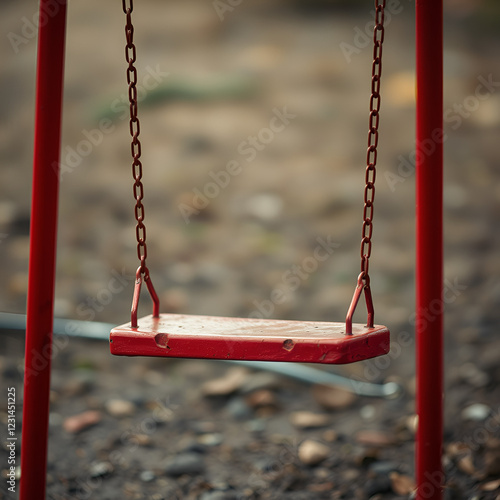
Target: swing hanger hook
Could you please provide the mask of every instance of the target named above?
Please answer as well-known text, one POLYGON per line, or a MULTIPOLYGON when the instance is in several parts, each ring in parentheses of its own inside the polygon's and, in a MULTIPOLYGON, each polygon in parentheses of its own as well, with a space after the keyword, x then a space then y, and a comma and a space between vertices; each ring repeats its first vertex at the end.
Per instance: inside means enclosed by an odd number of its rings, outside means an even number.
POLYGON ((137 270, 136 275, 133 298, 131 312, 131 328, 138 328, 137 314, 141 289, 143 280, 145 281, 150 295, 153 302, 153 317, 158 319, 160 315, 159 310, 159 299, 154 287, 149 273, 149 269, 145 266, 139 266, 137 270))
POLYGON ((358 276, 357 283, 349 309, 346 318, 346 335, 352 335, 352 324, 353 316, 360 298, 362 291, 364 290, 365 299, 367 310, 367 322, 366 326, 369 328, 374 328, 374 308, 370 285, 370 279, 368 273, 361 272, 358 276))

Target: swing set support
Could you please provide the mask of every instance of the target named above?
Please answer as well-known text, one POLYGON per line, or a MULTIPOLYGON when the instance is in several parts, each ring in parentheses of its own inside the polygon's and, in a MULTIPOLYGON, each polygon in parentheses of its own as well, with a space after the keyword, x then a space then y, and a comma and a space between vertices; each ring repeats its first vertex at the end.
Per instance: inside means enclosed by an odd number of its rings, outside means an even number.
POLYGON ((416 165, 416 318, 417 358, 416 363, 418 427, 416 445, 416 460, 417 500, 442 500, 444 477, 441 463, 443 431, 443 306, 443 163, 443 0, 416 0, 416 60, 417 82, 416 165))
MULTIPOLYGON (((419 419, 416 452, 417 496, 419 500, 441 500, 444 478, 441 464, 443 417, 443 306, 442 295, 443 273, 442 196, 443 183, 442 58, 442 0, 416 0, 417 74, 417 159, 416 172, 417 194, 417 266, 416 270, 417 304, 417 410, 419 419), (433 144, 431 153, 423 146, 433 144)), ((45 500, 50 379, 52 352, 52 338, 59 174, 54 165, 59 165, 66 13, 66 0, 58 0, 58 11, 51 10, 52 0, 40 0, 40 13, 36 93, 35 137, 28 293, 21 458, 20 500, 45 500)))
POLYGON ((59 0, 54 8, 52 0, 40 0, 39 20, 34 149, 29 268, 23 408, 23 419, 21 443, 21 463, 20 500, 45 500, 50 382, 52 351, 53 312, 56 252, 60 146, 63 85, 66 15, 66 0, 59 0))

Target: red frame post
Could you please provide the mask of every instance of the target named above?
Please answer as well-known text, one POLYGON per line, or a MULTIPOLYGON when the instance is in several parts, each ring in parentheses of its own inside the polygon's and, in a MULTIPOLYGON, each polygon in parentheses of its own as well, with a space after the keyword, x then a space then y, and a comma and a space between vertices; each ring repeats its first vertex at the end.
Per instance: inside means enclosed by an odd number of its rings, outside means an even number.
POLYGON ((50 377, 52 349, 53 307, 54 295, 59 179, 59 167, 66 16, 66 0, 40 0, 39 17, 38 50, 32 201, 26 337, 21 462, 20 500, 45 500, 48 430, 50 377))
POLYGON ((444 477, 441 460, 443 432, 443 299, 443 209, 442 204, 443 194, 443 0, 416 0, 417 133, 416 138, 417 164, 416 169, 417 259, 416 265, 417 295, 416 307, 417 363, 417 404, 418 424, 416 456, 417 500, 442 500, 444 477))

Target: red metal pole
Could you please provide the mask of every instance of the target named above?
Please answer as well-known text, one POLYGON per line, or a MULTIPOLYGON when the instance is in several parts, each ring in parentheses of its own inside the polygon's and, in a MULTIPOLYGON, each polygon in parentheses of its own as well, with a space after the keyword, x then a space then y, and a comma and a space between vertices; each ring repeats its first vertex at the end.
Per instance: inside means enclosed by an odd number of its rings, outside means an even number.
POLYGON ((416 56, 417 78, 417 135, 416 139, 417 157, 416 174, 417 256, 416 269, 417 291, 417 323, 417 404, 418 424, 416 456, 417 500, 442 500, 444 478, 441 461, 443 432, 443 289, 443 210, 442 205, 443 175, 443 0, 416 0, 416 56))
POLYGON ((66 0, 40 0, 38 44, 34 154, 30 246, 25 363, 21 460, 20 500, 45 500, 50 378, 52 350, 52 335, 59 179, 59 166, 66 14, 66 0))

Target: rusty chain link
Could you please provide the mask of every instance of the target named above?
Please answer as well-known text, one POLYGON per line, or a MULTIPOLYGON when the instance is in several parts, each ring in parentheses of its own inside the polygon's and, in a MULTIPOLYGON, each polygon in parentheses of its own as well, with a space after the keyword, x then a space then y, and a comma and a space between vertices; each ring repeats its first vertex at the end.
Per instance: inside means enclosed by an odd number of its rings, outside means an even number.
POLYGON ((128 87, 128 94, 130 105, 130 119, 129 124, 130 134, 132 138, 131 145, 131 152, 133 160, 132 165, 132 172, 134 180, 133 189, 134 197, 136 201, 134 213, 137 223, 136 228, 137 250, 137 254, 140 261, 140 274, 148 276, 148 270, 146 266, 147 251, 146 238, 146 228, 144 223, 145 213, 142 201, 144 196, 144 189, 142 181, 141 143, 139 139, 140 131, 140 124, 137 113, 138 112, 137 89, 137 70, 134 64, 136 61, 136 48, 133 42, 134 28, 132 22, 133 0, 122 0, 123 11, 126 15, 126 22, 125 31, 126 37, 125 56, 128 66, 126 71, 128 87))
POLYGON ((377 150, 379 135, 380 103, 381 105, 380 86, 382 67, 382 46, 384 39, 384 12, 386 0, 375 0, 375 22, 373 38, 374 42, 373 55, 371 87, 369 122, 367 157, 366 163, 363 217, 361 249, 360 247, 361 263, 361 273, 363 281, 369 287, 369 259, 371 255, 372 246, 373 222, 375 190, 376 167, 377 159, 377 150))
MULTIPOLYGON (((373 38, 374 42, 373 53, 370 106, 367 156, 365 176, 364 203, 361 248, 361 271, 355 293, 346 320, 346 334, 352 334, 352 318, 362 287, 365 291, 368 310, 368 326, 373 327, 373 305, 371 299, 369 271, 369 259, 371 255, 372 243, 376 169, 381 99, 380 94, 380 87, 382 68, 382 47, 384 39, 384 11, 386 4, 386 0, 375 0, 375 22, 373 38)), ((137 70, 134 64, 136 60, 136 48, 133 42, 134 27, 132 23, 133 0, 122 0, 123 11, 126 15, 126 24, 125 29, 126 39, 125 56, 128 64, 127 71, 128 94, 130 105, 130 119, 129 123, 131 138, 132 170, 134 181, 133 190, 136 201, 135 209, 137 249, 137 254, 140 261, 140 266, 137 272, 136 287, 140 290, 140 275, 144 275, 151 293, 155 307, 154 317, 159 315, 159 302, 149 277, 149 272, 146 266, 147 251, 146 240, 146 228, 144 224, 145 213, 143 204, 144 190, 142 182, 141 144, 139 139, 140 129, 140 123, 137 114, 138 109, 137 94, 137 70)), ((132 326, 137 326, 137 310, 139 291, 134 294, 132 313, 132 326)))
POLYGON ((379 136, 380 106, 381 102, 380 87, 382 68, 382 46, 384 39, 384 11, 387 0, 375 0, 375 21, 373 37, 374 44, 373 53, 369 122, 368 143, 366 161, 364 199, 362 233, 360 252, 361 258, 361 271, 358 277, 356 286, 346 318, 346 334, 350 336, 353 332, 352 322, 355 310, 362 292, 364 292, 368 315, 366 327, 373 328, 374 324, 374 309, 371 292, 369 272, 369 259, 371 255, 372 247, 373 222, 377 155, 377 151, 379 136))

